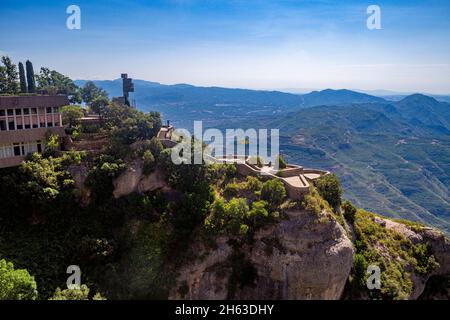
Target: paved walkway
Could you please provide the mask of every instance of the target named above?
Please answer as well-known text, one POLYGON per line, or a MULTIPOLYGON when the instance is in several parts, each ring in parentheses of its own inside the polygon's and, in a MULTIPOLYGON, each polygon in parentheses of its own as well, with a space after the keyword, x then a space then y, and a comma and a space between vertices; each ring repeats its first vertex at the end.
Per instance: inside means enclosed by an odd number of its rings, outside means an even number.
POLYGON ((288 177, 284 178, 285 181, 291 185, 295 187, 307 187, 307 186, 300 177, 301 176, 291 176, 293 177, 288 177))

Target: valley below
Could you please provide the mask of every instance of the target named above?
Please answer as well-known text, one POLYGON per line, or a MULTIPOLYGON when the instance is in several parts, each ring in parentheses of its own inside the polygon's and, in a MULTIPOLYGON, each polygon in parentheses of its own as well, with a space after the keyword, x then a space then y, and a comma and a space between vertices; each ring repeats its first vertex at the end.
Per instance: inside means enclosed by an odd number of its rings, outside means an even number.
MULTIPOLYGON (((175 127, 192 130, 193 121, 203 121, 203 128, 218 128, 222 130, 229 128, 280 129, 280 150, 289 162, 312 168, 319 168, 335 172, 341 180, 345 189, 345 197, 364 209, 380 213, 390 217, 409 219, 437 227, 450 234, 450 104, 427 96, 418 94, 405 97, 396 97, 395 101, 347 90, 323 90, 301 95, 272 91, 262 91, 181 85, 162 85, 157 83, 136 80, 137 93, 133 100, 139 109, 160 111, 164 120, 170 120, 175 127)), ((105 89, 112 96, 120 94, 120 81, 94 81, 97 85, 105 89)), ((84 81, 77 81, 81 86, 84 81)))

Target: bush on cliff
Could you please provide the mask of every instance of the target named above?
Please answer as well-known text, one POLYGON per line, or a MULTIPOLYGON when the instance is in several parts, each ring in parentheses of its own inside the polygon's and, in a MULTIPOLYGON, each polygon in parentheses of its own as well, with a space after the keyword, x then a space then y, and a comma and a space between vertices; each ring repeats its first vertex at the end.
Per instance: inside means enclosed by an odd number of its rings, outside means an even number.
POLYGON ((316 186, 318 191, 323 198, 334 208, 338 207, 341 203, 341 197, 343 193, 343 190, 341 186, 340 182, 338 178, 335 174, 328 174, 320 177, 316 182, 316 186))
POLYGON ((262 187, 261 192, 261 199, 267 201, 270 208, 275 209, 280 206, 282 202, 286 196, 286 192, 285 188, 283 184, 280 180, 276 179, 272 179, 265 182, 262 187))

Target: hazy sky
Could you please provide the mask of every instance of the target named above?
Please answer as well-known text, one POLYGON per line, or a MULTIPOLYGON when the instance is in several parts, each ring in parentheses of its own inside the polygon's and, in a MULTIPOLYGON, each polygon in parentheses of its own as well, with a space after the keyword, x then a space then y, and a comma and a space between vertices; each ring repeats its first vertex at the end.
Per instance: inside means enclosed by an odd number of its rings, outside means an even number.
POLYGON ((411 92, 450 93, 450 1, 356 0, 352 1, 256 0, 180 0, 130 1, 126 0, 92 1, 40 1, 0 0, 0 53, 9 55, 15 62, 31 59, 35 67, 48 66, 76 79, 117 79, 121 72, 127 72, 131 77, 165 83, 190 83, 195 85, 258 88, 333 88, 384 89, 411 92), (81 30, 66 29, 66 7, 76 3, 81 9, 81 30), (366 26, 367 8, 371 3, 381 7, 381 30, 368 30, 366 26))

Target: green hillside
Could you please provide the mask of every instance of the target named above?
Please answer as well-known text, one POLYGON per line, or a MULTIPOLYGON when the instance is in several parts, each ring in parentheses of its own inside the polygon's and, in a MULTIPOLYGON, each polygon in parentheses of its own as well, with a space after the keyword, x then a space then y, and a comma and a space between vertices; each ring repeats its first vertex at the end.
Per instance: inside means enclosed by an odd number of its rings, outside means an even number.
MULTIPOLYGON (((351 106, 324 106, 305 109, 293 114, 266 119, 258 118, 257 126, 263 128, 279 128, 281 136, 281 150, 291 162, 302 164, 307 167, 319 167, 336 172, 342 180, 348 198, 360 206, 389 216, 405 218, 423 222, 442 228, 448 233, 450 229, 450 199, 449 195, 450 177, 450 137, 447 124, 443 123, 439 126, 427 119, 424 123, 415 118, 400 115, 401 108, 396 105, 353 105, 351 106)), ((437 103, 438 107, 447 111, 448 105, 437 103)), ((444 119, 444 112, 435 111, 444 119)))

